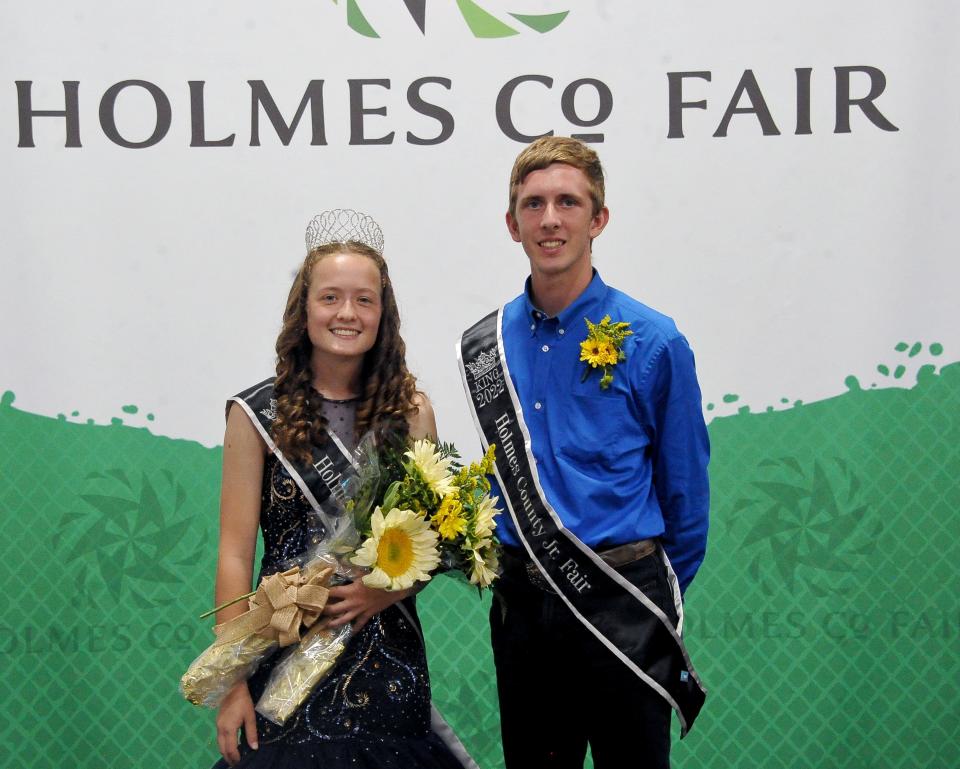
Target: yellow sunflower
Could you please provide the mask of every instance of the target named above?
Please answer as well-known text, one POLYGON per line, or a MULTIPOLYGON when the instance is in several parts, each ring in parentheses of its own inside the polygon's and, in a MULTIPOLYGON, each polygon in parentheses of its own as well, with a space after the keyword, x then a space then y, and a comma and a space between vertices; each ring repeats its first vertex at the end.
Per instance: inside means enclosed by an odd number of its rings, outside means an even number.
POLYGON ((438 535, 422 516, 410 510, 392 509, 385 515, 378 506, 371 517, 372 536, 365 541, 350 560, 356 565, 369 567, 373 570, 362 578, 367 586, 389 590, 399 590, 409 588, 417 581, 426 581, 431 578, 429 572, 437 567, 440 558, 437 548, 438 535))
POLYGON ((454 477, 450 471, 450 465, 452 461, 451 457, 442 458, 434 443, 426 438, 415 442, 412 450, 406 452, 405 456, 410 458, 428 486, 441 498, 455 490, 454 477))

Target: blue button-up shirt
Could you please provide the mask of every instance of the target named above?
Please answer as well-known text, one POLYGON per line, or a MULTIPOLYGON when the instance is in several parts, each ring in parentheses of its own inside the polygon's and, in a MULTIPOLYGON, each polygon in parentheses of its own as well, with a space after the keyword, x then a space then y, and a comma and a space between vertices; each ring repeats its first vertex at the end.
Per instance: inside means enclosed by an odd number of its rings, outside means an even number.
MULTIPOLYGON (((502 323, 503 339, 508 366, 531 437, 532 448, 544 493, 567 528, 586 544, 598 550, 646 538, 659 537, 684 590, 703 560, 706 547, 709 496, 707 470, 709 447, 692 351, 672 320, 606 284, 594 270, 592 281, 582 294, 556 317, 548 317, 531 303, 529 278, 525 292, 505 306, 502 323), (628 321, 633 334, 624 340, 625 359, 613 368, 613 383, 604 391, 599 386, 602 369, 595 369, 581 382, 587 364, 580 361, 580 344, 586 337, 585 317, 596 324, 608 313, 613 322, 628 321)), ((498 534, 505 545, 519 545, 513 523, 506 514, 499 521, 498 534)))

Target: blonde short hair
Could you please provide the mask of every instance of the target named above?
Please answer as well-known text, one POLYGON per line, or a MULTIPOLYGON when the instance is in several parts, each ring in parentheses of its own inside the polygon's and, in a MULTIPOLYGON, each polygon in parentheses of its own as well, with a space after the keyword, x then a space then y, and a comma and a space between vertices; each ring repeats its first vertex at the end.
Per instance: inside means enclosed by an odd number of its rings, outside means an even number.
POLYGON ((596 152, 582 141, 568 137, 546 136, 536 140, 521 151, 514 163, 510 178, 509 197, 509 214, 515 218, 518 189, 528 175, 534 171, 544 169, 554 163, 561 163, 569 165, 582 171, 587 177, 594 215, 598 214, 605 204, 605 188, 603 168, 596 152))

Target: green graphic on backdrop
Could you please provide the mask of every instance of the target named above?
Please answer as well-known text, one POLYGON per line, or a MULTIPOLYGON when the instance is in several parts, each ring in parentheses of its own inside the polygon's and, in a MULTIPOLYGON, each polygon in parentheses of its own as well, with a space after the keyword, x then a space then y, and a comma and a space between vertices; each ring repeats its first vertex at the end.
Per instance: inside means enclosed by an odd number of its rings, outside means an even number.
POLYGON ((845 592, 846 587, 841 575, 854 575, 874 553, 883 524, 870 518, 866 491, 847 461, 839 457, 813 460, 812 470, 806 470, 795 457, 762 460, 756 470, 756 479, 749 483, 750 496, 735 500, 734 512, 752 516, 754 523, 738 549, 749 558, 748 573, 770 596, 783 587, 793 594, 803 585, 819 596, 845 592))
MULTIPOLYGON (((957 564, 960 557, 960 362, 937 369, 929 362, 943 351, 931 345, 922 356, 908 345, 883 363, 899 387, 876 390, 848 377, 846 394, 815 403, 752 414, 737 398, 717 407, 736 410, 711 422, 712 527, 707 562, 688 593, 687 636, 690 649, 710 692, 704 712, 688 738, 674 746, 675 766, 709 769, 954 769, 960 765, 960 609, 957 564)), ((175 686, 186 665, 210 640, 209 626, 194 618, 209 605, 215 566, 220 451, 122 424, 95 425, 22 413, 8 392, 0 400, 0 506, 6 526, 0 550, 5 571, 0 610, 0 653, 8 692, 0 708, 7 731, 5 766, 39 769, 69 765, 84 769, 209 766, 216 757, 212 715, 181 700, 175 686)), ((420 606, 430 653, 435 699, 484 769, 500 768, 496 697, 483 603, 466 585, 441 577, 421 595, 420 606)))
POLYGON ((87 604, 98 605, 96 597, 105 593, 110 601, 129 600, 142 609, 175 603, 177 586, 182 582, 177 570, 198 562, 208 554, 209 538, 205 530, 197 540, 188 535, 198 529, 195 515, 185 515, 187 492, 170 469, 161 470, 153 480, 145 470, 134 480, 122 467, 88 473, 73 509, 64 513, 51 540, 54 549, 75 572, 79 598, 87 604), (166 595, 158 595, 158 588, 164 584, 170 587, 166 595), (57 548, 62 541, 72 541, 71 547, 57 548))
MULTIPOLYGON (((455 0, 457 8, 474 37, 487 39, 508 37, 520 34, 517 29, 500 20, 473 0, 455 0)), ((535 14, 509 13, 511 17, 530 29, 542 34, 553 30, 565 20, 570 11, 562 11, 557 13, 535 14)), ((347 24, 355 32, 368 38, 380 38, 379 33, 365 15, 358 0, 346 0, 347 24)), ((426 36, 426 0, 404 0, 407 11, 422 33, 426 36)), ((333 0, 334 4, 338 4, 340 0, 333 0)))

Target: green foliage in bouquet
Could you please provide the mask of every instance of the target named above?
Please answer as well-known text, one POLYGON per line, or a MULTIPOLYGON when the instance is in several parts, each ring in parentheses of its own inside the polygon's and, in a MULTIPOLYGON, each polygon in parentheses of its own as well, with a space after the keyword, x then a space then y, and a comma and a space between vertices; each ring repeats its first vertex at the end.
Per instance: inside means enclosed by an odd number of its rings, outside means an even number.
POLYGON ((485 476, 493 470, 494 446, 490 447, 482 459, 467 466, 458 463, 460 456, 454 445, 425 439, 406 444, 380 438, 376 450, 368 446, 347 507, 352 512, 357 533, 363 542, 350 562, 372 569, 363 580, 372 586, 395 589, 416 579, 430 579, 427 575, 435 570, 460 572, 480 588, 490 585, 497 573, 499 544, 495 537, 496 498, 490 498, 490 484, 485 476))

